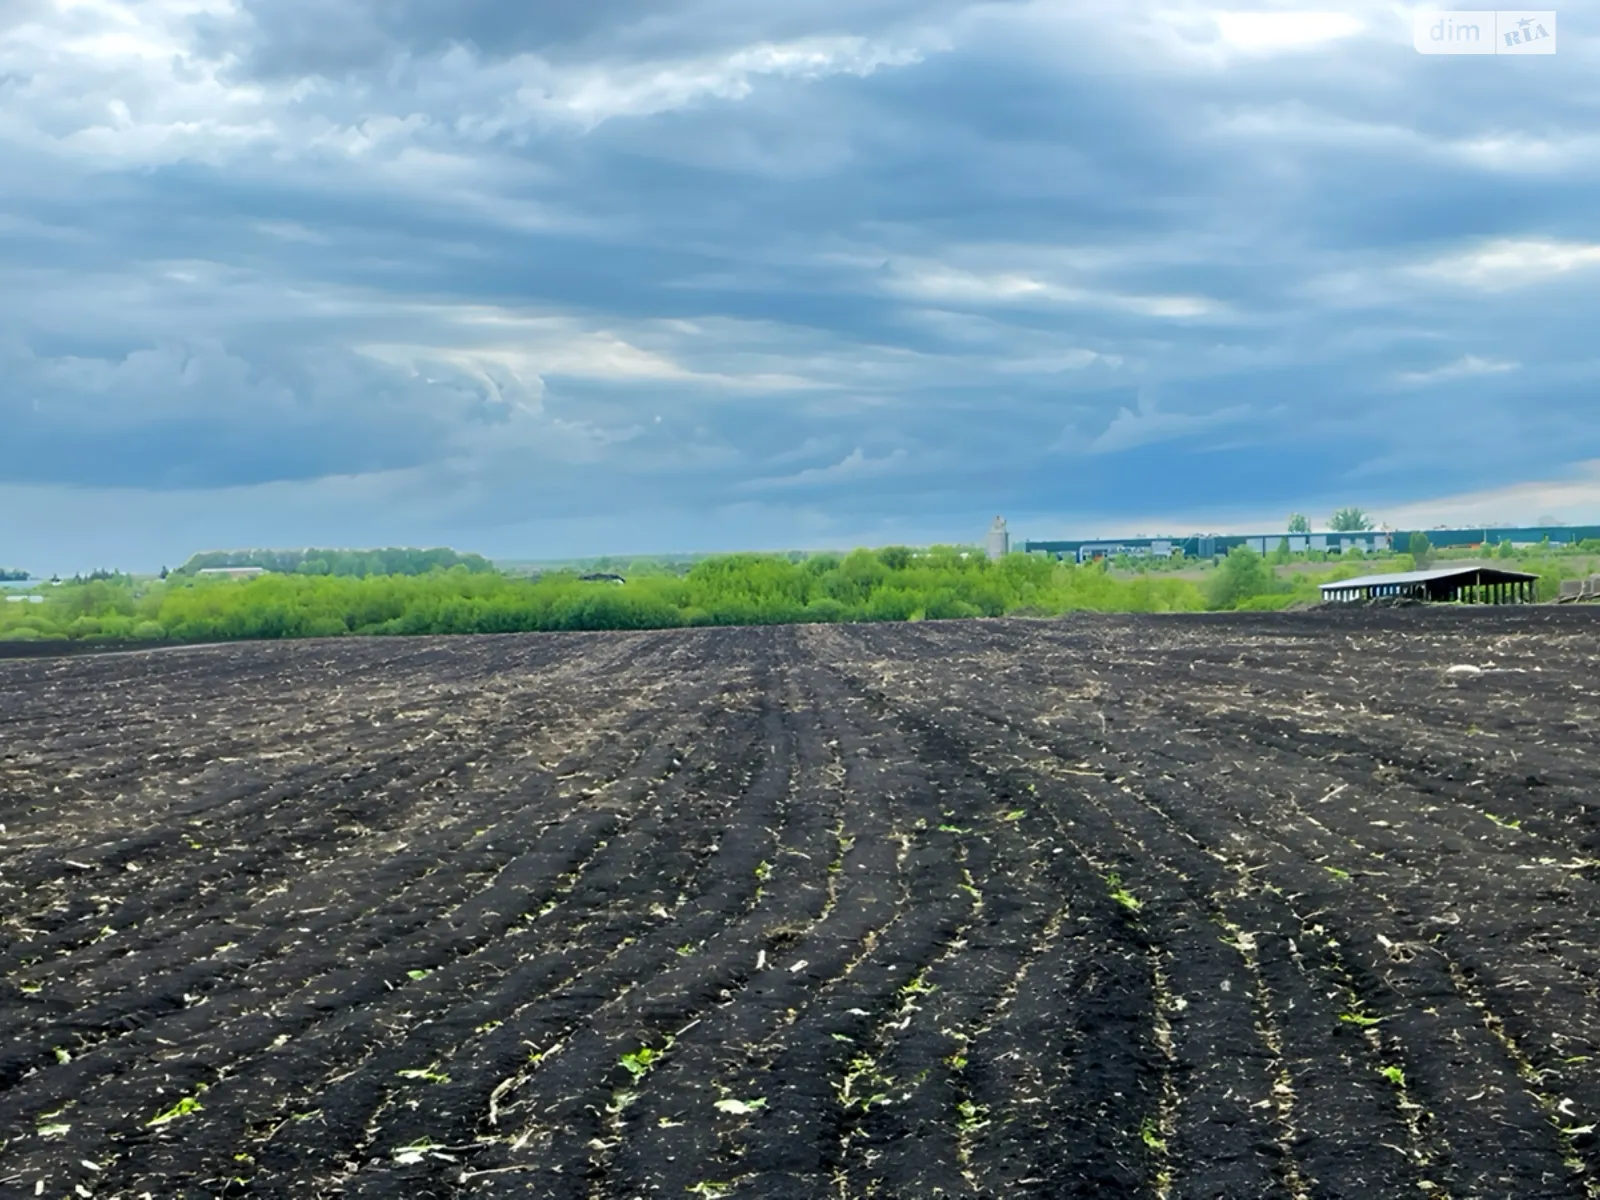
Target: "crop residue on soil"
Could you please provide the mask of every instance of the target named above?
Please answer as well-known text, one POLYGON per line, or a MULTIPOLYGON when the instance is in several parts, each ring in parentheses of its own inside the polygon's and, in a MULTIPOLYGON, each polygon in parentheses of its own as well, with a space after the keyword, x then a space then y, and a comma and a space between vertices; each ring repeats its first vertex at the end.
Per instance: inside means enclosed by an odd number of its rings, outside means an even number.
POLYGON ((1595 613, 1542 608, 1014 621, 251 645, 162 654, 0 662, 0 1195, 126 1197, 1285 1197, 1597 1197, 1600 1111, 1600 644, 1595 613))

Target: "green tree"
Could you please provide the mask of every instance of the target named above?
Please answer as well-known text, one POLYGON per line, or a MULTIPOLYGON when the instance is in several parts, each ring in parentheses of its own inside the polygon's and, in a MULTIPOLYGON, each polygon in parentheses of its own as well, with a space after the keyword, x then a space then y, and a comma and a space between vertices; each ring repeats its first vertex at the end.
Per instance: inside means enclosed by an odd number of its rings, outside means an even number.
POLYGON ((1425 533, 1415 532, 1410 535, 1407 549, 1412 557, 1416 569, 1425 569, 1432 560, 1433 549, 1430 540, 1425 533))
POLYGON ((1372 529, 1375 523, 1372 518, 1359 507, 1347 506, 1337 510, 1331 518, 1329 528, 1337 532, 1364 532, 1372 529))
POLYGON ((1255 597, 1284 592, 1288 588, 1276 578, 1264 558, 1245 546, 1238 546, 1232 550, 1207 582, 1206 591, 1210 606, 1217 609, 1233 608, 1242 602, 1255 597))
POLYGON ((1291 513, 1288 518, 1287 531, 1292 534, 1309 534, 1311 530, 1309 519, 1302 513, 1291 513))
POLYGON ((1272 564, 1283 565, 1292 561, 1292 553, 1288 537, 1284 537, 1280 540, 1271 557, 1272 564))
POLYGON ((1496 550, 1496 557, 1502 559, 1511 559, 1515 557, 1515 550, 1512 541, 1508 538, 1504 538, 1499 541, 1496 550))

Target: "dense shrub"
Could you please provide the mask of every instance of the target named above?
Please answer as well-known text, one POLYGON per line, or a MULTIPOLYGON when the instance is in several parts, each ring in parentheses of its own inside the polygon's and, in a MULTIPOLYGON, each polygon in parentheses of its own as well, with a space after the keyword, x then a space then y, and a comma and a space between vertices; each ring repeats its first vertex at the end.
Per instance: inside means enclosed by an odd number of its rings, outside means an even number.
MULTIPOLYGON (((1055 615, 1073 611, 1144 612, 1277 608, 1318 598, 1317 584, 1372 569, 1371 564, 1342 563, 1326 573, 1279 579, 1266 559, 1244 548, 1235 550, 1200 582, 1156 571, 1121 579, 1102 562, 1078 565, 1018 553, 993 563, 983 555, 944 546, 922 551, 895 548, 808 557, 744 554, 699 560, 686 574, 647 574, 621 583, 582 580, 570 572, 523 579, 456 566, 419 575, 271 574, 243 581, 174 575, 164 582, 136 583, 131 577, 104 573, 49 589, 42 604, 0 604, 0 640, 64 638, 89 641, 192 641, 373 635, 492 633, 546 630, 621 630, 715 625, 955 619, 1008 614, 1055 615)), ((1532 559, 1541 598, 1554 595, 1563 576, 1583 569, 1578 559, 1532 559)), ((1385 561, 1393 569, 1411 565, 1401 555, 1385 561)))

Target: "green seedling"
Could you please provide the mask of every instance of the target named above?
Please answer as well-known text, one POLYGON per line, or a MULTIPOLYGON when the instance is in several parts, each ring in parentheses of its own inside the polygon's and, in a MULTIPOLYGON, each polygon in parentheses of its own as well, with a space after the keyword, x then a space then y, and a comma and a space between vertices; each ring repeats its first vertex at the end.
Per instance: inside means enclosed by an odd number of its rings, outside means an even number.
POLYGON ((1005 814, 1002 819, 1008 822, 1013 822, 1021 819, 1026 816, 1026 810, 1016 809, 1005 814))
POLYGON ((1167 1145, 1165 1139, 1161 1137, 1158 1129, 1153 1119, 1147 1117, 1142 1124, 1140 1130, 1140 1138, 1144 1145, 1155 1154, 1165 1155, 1167 1151, 1167 1145))
POLYGON ((1520 820, 1512 819, 1506 819, 1492 813, 1485 812, 1483 815, 1492 822, 1503 828, 1511 830, 1520 830, 1521 826, 1520 820))
POLYGON ((1387 1065, 1379 1068, 1379 1073, 1389 1082, 1397 1087, 1404 1088, 1405 1084, 1404 1072, 1399 1066, 1387 1065))
POLYGON ((963 1134, 971 1134, 989 1125, 987 1107, 975 1103, 969 1099, 964 1099, 955 1104, 958 1115, 957 1129, 963 1134))
POLYGON ((681 957, 691 957, 695 952, 695 945, 687 943, 676 948, 675 952, 681 957))
POLYGON ((761 861, 755 869, 755 875, 758 880, 764 883, 770 879, 773 871, 772 863, 761 861))
POLYGON ((731 1183, 707 1181, 703 1181, 687 1188, 688 1193, 699 1196, 704 1200, 722 1200, 732 1194, 733 1187, 731 1183))
POLYGON ((742 1100, 731 1098, 727 1098, 717 1101, 714 1106, 718 1111, 739 1116, 750 1115, 765 1107, 767 1102, 763 1096, 747 1100, 742 1100))
POLYGON ((959 1053, 948 1057, 945 1061, 948 1066, 953 1070, 958 1071, 963 1070, 968 1064, 968 1059, 959 1053))
POLYGON ((195 1096, 183 1097, 171 1107, 147 1122, 147 1127, 160 1127, 203 1109, 197 1097, 199 1093, 205 1091, 204 1084, 198 1088, 195 1096))
POLYGON ((70 1124, 64 1123, 53 1123, 39 1126, 36 1131, 41 1138, 53 1138, 65 1136, 70 1130, 70 1124))
POLYGON ((1108 886, 1111 898, 1128 911, 1134 913, 1139 912, 1143 906, 1142 902, 1127 889, 1123 885, 1118 874, 1112 873, 1105 878, 1108 886))
POLYGON ((847 1110, 858 1107, 865 1111, 876 1105, 886 1105, 891 1101, 887 1090, 864 1093, 858 1090, 858 1084, 863 1082, 886 1090, 894 1085, 892 1078, 879 1074, 875 1060, 867 1055, 860 1055, 851 1061, 849 1069, 836 1089, 842 1106, 847 1110))
POLYGON ((1338 880, 1347 882, 1351 880, 1352 876, 1349 872, 1340 868, 1325 865, 1323 869, 1338 880))
POLYGON ((667 1046, 660 1050, 645 1046, 629 1053, 624 1054, 618 1059, 619 1063, 630 1075, 636 1083, 644 1078, 655 1065, 670 1046, 670 1039, 667 1046))
POLYGON ((432 1083, 440 1084, 449 1083, 449 1076, 429 1068, 403 1069, 396 1072, 399 1077, 432 1083))
POLYGON ((1341 1013, 1339 1020, 1343 1022, 1359 1026, 1364 1028, 1378 1025, 1384 1018, 1372 1017, 1363 1014, 1352 1012, 1341 1013))
POLYGON ((489 1033, 502 1026, 502 1021, 496 1019, 483 1023, 476 1027, 475 1032, 480 1035, 489 1033))
POLYGON ((940 832, 955 834, 966 834, 971 832, 970 829, 961 827, 953 824, 942 824, 937 827, 940 832))
POLYGON ((415 981, 427 978, 432 972, 424 969, 414 969, 407 971, 407 977, 415 981))

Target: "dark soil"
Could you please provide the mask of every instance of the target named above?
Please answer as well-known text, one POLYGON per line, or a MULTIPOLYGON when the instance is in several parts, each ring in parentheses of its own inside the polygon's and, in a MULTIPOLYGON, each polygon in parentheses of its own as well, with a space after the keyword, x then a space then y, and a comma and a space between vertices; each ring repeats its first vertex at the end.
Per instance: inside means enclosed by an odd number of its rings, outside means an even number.
POLYGON ((268 644, 0 663, 0 1197, 747 1197, 1597 1198, 1600 1161, 1600 611, 1549 608, 1417 609, 268 644))

